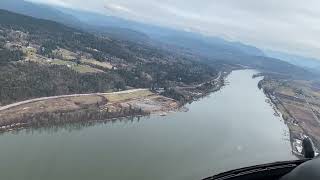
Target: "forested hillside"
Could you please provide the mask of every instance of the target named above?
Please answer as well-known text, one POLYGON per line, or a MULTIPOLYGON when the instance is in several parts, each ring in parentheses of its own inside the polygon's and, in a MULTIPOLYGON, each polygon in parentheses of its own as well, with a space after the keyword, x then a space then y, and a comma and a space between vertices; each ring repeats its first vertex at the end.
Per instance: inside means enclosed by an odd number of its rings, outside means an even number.
POLYGON ((38 19, 31 17, 21 15, 0 9, 0 104, 6 104, 17 101, 38 97, 66 94, 111 91, 129 88, 130 87, 166 87, 178 84, 196 84, 206 81, 215 76, 217 72, 213 66, 208 66, 193 60, 183 55, 145 44, 137 43, 112 38, 104 36, 99 36, 78 30, 66 26, 52 21, 38 19))

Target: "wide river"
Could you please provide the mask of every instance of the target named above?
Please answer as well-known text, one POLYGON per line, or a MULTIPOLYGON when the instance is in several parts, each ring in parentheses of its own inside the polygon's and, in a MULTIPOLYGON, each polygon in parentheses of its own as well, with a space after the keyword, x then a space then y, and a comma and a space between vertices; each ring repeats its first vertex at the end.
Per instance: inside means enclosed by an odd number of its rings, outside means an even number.
POLYGON ((191 104, 187 105, 189 112, 179 112, 171 113, 164 117, 154 116, 131 120, 125 120, 107 123, 96 123, 89 126, 77 124, 62 127, 50 128, 31 129, 8 133, 0 135, 0 173, 1 179, 12 180, 100 180, 104 179, 121 180, 197 180, 224 171, 256 164, 295 159, 291 152, 290 143, 288 139, 288 130, 281 118, 274 116, 274 110, 266 101, 266 96, 257 88, 258 78, 252 80, 253 70, 241 70, 232 72, 227 78, 228 84, 218 92, 191 104))

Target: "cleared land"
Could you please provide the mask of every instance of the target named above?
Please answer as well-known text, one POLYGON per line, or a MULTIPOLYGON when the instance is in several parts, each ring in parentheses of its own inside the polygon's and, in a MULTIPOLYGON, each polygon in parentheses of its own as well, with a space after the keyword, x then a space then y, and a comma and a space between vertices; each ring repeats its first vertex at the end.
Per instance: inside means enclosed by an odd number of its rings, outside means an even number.
POLYGON ((97 120, 95 119, 90 119, 90 117, 94 118, 115 117, 121 117, 133 115, 140 115, 154 113, 161 113, 175 110, 179 107, 179 103, 174 100, 154 93, 145 89, 137 89, 132 90, 110 93, 105 93, 83 94, 61 96, 42 98, 22 102, 9 105, 4 107, 0 107, 0 125, 2 130, 5 130, 15 128, 16 126, 21 127, 21 124, 35 123, 29 119, 33 119, 35 122, 38 117, 43 119, 43 116, 48 117, 48 121, 56 122, 56 121, 51 114, 55 114, 54 117, 60 118, 67 113, 71 123, 74 116, 74 121, 78 121, 83 112, 87 116, 86 121, 97 120), (99 113, 104 114, 98 116, 99 113), (90 113, 94 115, 89 116, 90 113))
POLYGON ((84 64, 92 65, 95 66, 106 69, 112 69, 113 67, 110 63, 104 62, 100 62, 93 59, 83 59, 80 61, 84 64))
POLYGON ((313 82, 297 80, 287 80, 270 78, 266 78, 260 82, 260 86, 264 89, 265 93, 271 98, 272 102, 276 105, 277 109, 281 112, 282 116, 289 128, 290 133, 290 137, 292 144, 293 152, 299 156, 301 155, 302 141, 306 136, 310 137, 313 141, 314 144, 317 149, 320 149, 320 120, 319 122, 320 114, 320 89, 313 86, 315 84, 313 82))
MULTIPOLYGON (((61 48, 57 48, 59 49, 52 51, 56 58, 50 58, 37 54, 37 50, 36 45, 28 46, 30 47, 23 46, 19 44, 22 48, 22 49, 26 56, 26 61, 30 61, 42 64, 46 64, 63 65, 68 67, 80 73, 98 73, 106 71, 104 70, 109 70, 113 68, 113 67, 110 63, 104 62, 100 62, 94 59, 86 57, 87 56, 81 56, 75 53, 68 50, 61 48), (79 59, 78 63, 76 60, 79 59)), ((10 43, 6 45, 8 46, 17 45, 15 44, 10 44, 10 43)))
POLYGON ((60 60, 57 59, 52 61, 51 60, 50 64, 63 65, 65 65, 70 68, 80 73, 94 73, 103 72, 102 70, 92 67, 88 65, 78 64, 74 62, 70 61, 60 60))

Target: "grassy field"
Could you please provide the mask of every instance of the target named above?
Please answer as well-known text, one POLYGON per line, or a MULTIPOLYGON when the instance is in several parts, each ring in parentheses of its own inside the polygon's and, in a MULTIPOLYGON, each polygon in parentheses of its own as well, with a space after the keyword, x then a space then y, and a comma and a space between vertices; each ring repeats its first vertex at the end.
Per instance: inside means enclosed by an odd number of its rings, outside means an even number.
POLYGON ((63 59, 64 60, 71 60, 76 59, 77 54, 68 50, 60 48, 57 49, 52 52, 57 55, 60 55, 63 59))
POLYGON ((81 62, 83 63, 90 64, 101 67, 107 69, 112 69, 113 66, 109 63, 104 62, 100 62, 93 59, 82 59, 81 62))
POLYGON ((77 97, 72 97, 53 99, 40 101, 26 104, 15 107, 5 111, 0 112, 0 116, 3 115, 8 117, 12 115, 13 116, 15 116, 27 113, 49 112, 53 112, 59 110, 72 110, 81 108, 81 106, 90 105, 94 105, 98 102, 100 102, 103 100, 102 97, 95 95, 91 95, 93 96, 77 97))
POLYGON ((147 114, 154 113, 162 113, 176 110, 179 106, 179 103, 172 99, 155 94, 148 90, 142 90, 131 90, 106 94, 104 93, 70 97, 61 97, 36 101, 18 105, 5 110, 0 111, 0 122, 2 130, 9 130, 13 127, 20 127, 21 123, 38 123, 38 121, 46 123, 53 123, 60 122, 61 118, 66 122, 75 121, 108 120, 106 118, 110 118, 109 115, 118 115, 118 117, 126 117, 129 115, 138 115, 134 113, 143 113, 147 114), (92 112, 92 114, 88 114, 88 112, 92 112), (95 119, 97 118, 103 118, 101 119, 95 119))
POLYGON ((89 65, 84 65, 78 64, 74 62, 70 61, 58 60, 54 60, 50 63, 52 64, 61 65, 65 65, 78 72, 83 73, 95 73, 102 72, 104 71, 88 66, 89 65))
POLYGON ((316 145, 319 150, 320 148, 320 125, 318 119, 317 114, 320 114, 320 93, 318 88, 312 87, 314 86, 312 81, 290 80, 269 79, 264 81, 262 87, 275 95, 279 101, 277 106, 279 111, 282 113, 283 117, 286 121, 291 133, 291 137, 302 140, 304 138, 300 134, 303 134, 310 136, 316 145))
POLYGON ((149 96, 155 94, 148 90, 140 90, 142 91, 138 91, 129 93, 121 93, 105 95, 106 98, 111 102, 125 101, 130 99, 146 97, 147 96, 149 96))
POLYGON ((75 65, 77 66, 72 66, 71 68, 78 72, 83 73, 96 73, 103 72, 103 71, 89 66, 87 65, 75 65))
POLYGON ((99 62, 93 59, 84 60, 80 60, 82 64, 78 64, 72 61, 70 61, 75 59, 76 54, 64 49, 55 50, 54 52, 55 54, 59 54, 61 55, 63 59, 53 59, 37 54, 35 49, 28 48, 24 48, 24 50, 26 54, 26 60, 31 61, 42 64, 47 64, 64 65, 80 73, 96 73, 103 72, 103 71, 94 67, 91 67, 90 64, 95 66, 99 66, 106 69, 111 69, 112 65, 108 63, 105 63, 99 62))

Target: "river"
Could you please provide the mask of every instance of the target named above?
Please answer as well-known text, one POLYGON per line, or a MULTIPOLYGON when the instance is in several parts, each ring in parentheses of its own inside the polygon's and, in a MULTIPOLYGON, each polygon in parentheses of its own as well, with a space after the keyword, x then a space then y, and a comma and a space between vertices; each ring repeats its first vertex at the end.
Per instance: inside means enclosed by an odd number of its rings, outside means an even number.
POLYGON ((274 111, 270 105, 265 102, 266 97, 262 91, 257 88, 258 78, 252 80, 253 70, 239 70, 231 73, 227 78, 228 84, 219 91, 191 104, 187 105, 189 112, 179 112, 171 113, 164 117, 156 116, 144 117, 139 119, 118 121, 106 123, 95 123, 88 126, 77 124, 71 126, 22 130, 18 132, 11 132, 0 135, 0 169, 1 179, 14 180, 18 179, 31 180, 98 180, 102 179, 123 180, 141 180, 145 179, 160 180, 197 180, 224 171, 251 165, 276 161, 296 159, 291 152, 290 143, 288 139, 288 130, 281 118, 273 115, 274 111))

